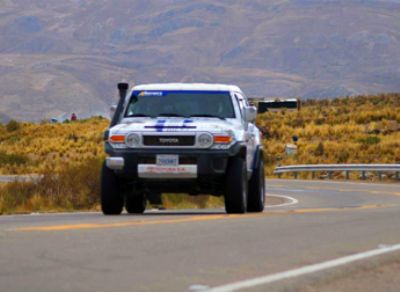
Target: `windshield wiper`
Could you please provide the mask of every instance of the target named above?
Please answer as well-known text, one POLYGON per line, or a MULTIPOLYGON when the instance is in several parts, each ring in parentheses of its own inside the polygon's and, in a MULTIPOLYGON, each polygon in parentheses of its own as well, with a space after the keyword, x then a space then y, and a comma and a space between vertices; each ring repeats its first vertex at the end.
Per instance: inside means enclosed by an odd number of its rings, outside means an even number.
POLYGON ((179 114, 173 113, 161 113, 156 116, 163 117, 182 117, 186 118, 187 117, 179 114))
POLYGON ((193 114, 195 115, 190 115, 190 117, 205 117, 214 118, 218 118, 223 120, 227 119, 225 117, 217 116, 218 115, 206 114, 193 114))
POLYGON ((151 116, 146 114, 136 113, 138 114, 133 114, 125 116, 129 118, 130 117, 153 117, 151 116))

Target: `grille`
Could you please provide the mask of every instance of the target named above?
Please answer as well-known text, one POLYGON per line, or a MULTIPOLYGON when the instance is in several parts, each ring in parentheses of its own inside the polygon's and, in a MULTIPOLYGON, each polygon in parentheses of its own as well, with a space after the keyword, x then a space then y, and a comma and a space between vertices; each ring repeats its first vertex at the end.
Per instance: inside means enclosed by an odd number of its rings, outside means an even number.
POLYGON ((155 156, 145 156, 143 157, 139 157, 138 159, 138 163, 141 164, 154 164, 156 163, 156 159, 155 156))
POLYGON ((179 164, 185 165, 196 164, 197 164, 197 160, 196 157, 179 157, 179 164))
POLYGON ((144 136, 143 139, 143 144, 146 146, 193 146, 195 143, 195 136, 144 136))

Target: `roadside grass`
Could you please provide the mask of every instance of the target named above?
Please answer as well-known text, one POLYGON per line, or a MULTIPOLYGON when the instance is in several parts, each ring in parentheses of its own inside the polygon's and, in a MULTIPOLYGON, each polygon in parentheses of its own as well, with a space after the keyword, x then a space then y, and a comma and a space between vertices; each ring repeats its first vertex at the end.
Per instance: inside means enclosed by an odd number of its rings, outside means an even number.
POLYGON ((193 196, 178 194, 163 194, 162 197, 163 202, 163 206, 168 209, 195 209, 216 208, 220 208, 224 206, 224 201, 223 197, 217 197, 205 195, 197 196, 193 196))
POLYGON ((99 210, 98 204, 100 193, 100 168, 102 163, 102 159, 96 158, 90 158, 74 164, 67 164, 58 170, 47 169, 42 174, 42 178, 34 182, 15 182, 4 184, 0 186, 0 214, 62 211, 85 210, 99 210))
MULTIPOLYGON (((34 182, 14 182, 0 185, 0 214, 30 213, 35 212, 83 211, 96 210, 100 210, 99 202, 100 194, 100 171, 103 161, 103 157, 98 158, 90 158, 77 163, 69 164, 65 164, 63 168, 57 168, 57 170, 47 169, 41 173, 42 178, 34 182)), ((223 206, 223 199, 205 195, 193 197, 180 194, 163 194, 163 205, 168 209, 218 208, 223 206)))

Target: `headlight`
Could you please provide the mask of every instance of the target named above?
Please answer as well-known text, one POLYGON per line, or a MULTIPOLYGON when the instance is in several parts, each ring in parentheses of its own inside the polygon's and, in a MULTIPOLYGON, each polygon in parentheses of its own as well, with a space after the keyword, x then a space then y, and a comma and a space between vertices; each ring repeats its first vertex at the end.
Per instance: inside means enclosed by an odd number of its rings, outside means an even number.
POLYGON ((213 143, 213 136, 211 134, 205 133, 203 133, 199 135, 197 141, 198 139, 198 145, 201 147, 205 148, 210 147, 213 143))
POLYGON ((139 147, 141 142, 141 138, 139 134, 133 133, 129 133, 131 134, 126 135, 125 139, 125 143, 128 147, 132 148, 139 147))

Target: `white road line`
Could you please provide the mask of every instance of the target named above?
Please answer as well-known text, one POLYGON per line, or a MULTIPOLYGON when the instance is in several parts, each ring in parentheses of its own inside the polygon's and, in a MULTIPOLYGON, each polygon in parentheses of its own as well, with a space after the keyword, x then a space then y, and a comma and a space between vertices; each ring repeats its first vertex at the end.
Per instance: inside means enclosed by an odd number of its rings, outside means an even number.
POLYGON ((299 201, 296 199, 295 198, 283 195, 274 194, 270 194, 266 193, 266 196, 269 197, 276 197, 283 198, 289 201, 290 202, 282 203, 284 204, 274 205, 268 206, 268 205, 265 207, 270 208, 283 207, 297 204, 299 201))
POLYGON ((400 250, 400 244, 395 244, 397 245, 388 246, 344 257, 324 262, 282 272, 252 279, 242 281, 230 284, 220 286, 212 288, 206 291, 219 292, 236 291, 242 289, 249 288, 257 286, 271 283, 308 274, 309 274, 333 268, 372 257, 400 250))
POLYGON ((300 189, 296 189, 284 188, 278 188, 268 187, 268 190, 275 191, 291 192, 307 192, 311 190, 300 189))

